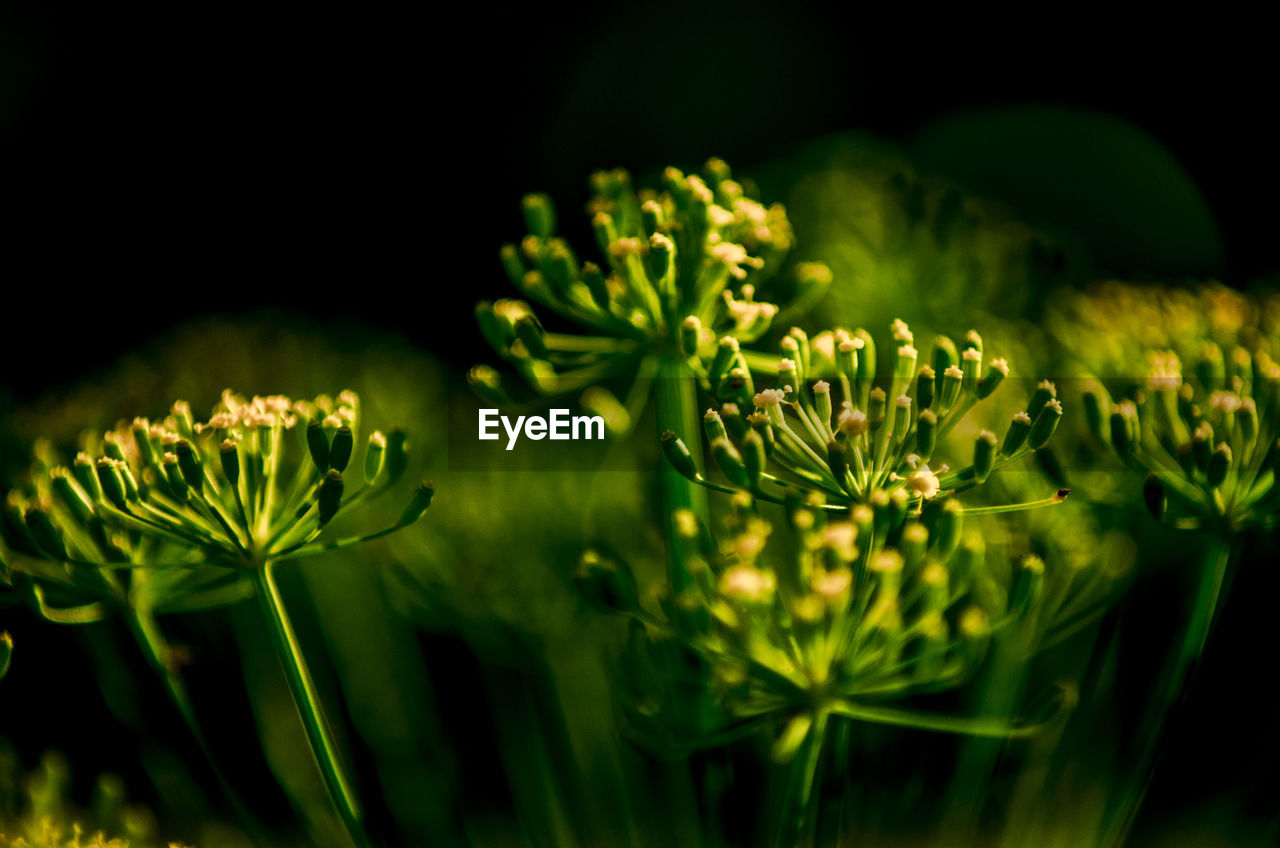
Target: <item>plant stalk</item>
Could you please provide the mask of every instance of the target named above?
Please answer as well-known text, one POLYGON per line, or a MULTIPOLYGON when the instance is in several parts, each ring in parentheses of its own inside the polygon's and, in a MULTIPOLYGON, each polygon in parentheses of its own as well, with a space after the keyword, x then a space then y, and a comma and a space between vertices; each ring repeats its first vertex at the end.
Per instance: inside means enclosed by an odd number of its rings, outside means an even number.
POLYGON ((810 731, 792 763, 788 780, 787 793, 774 848, 799 848, 803 845, 815 819, 817 795, 814 791, 819 769, 828 720, 828 713, 824 708, 816 714, 810 731))
MULTIPOLYGON (((687 362, 675 354, 664 354, 659 364, 655 394, 657 424, 659 433, 670 429, 690 444, 701 444, 700 417, 698 413, 695 375, 687 362)), ((668 573, 672 590, 677 593, 688 586, 692 580, 680 551, 672 516, 679 509, 690 509, 705 528, 709 526, 709 506, 705 490, 680 474, 664 462, 661 472, 661 497, 668 552, 668 573)))
POLYGON ((1213 538, 1201 575, 1189 622, 1175 659, 1166 672, 1166 682, 1159 690, 1155 700, 1149 707, 1142 726, 1145 730, 1138 767, 1131 791, 1120 794, 1127 808, 1117 812, 1118 820, 1109 826, 1106 838, 1101 844, 1118 846, 1123 844, 1136 818, 1153 775, 1157 744, 1169 713, 1178 704, 1203 652, 1221 600, 1226 573, 1232 558, 1233 546, 1231 537, 1225 532, 1213 538))
POLYGON ((371 845, 363 827, 360 807, 350 781, 341 763, 337 746, 333 738, 302 651, 285 609, 274 575, 275 562, 268 561, 250 572, 261 607, 270 627, 271 638, 314 757, 330 799, 352 843, 361 848, 371 845))

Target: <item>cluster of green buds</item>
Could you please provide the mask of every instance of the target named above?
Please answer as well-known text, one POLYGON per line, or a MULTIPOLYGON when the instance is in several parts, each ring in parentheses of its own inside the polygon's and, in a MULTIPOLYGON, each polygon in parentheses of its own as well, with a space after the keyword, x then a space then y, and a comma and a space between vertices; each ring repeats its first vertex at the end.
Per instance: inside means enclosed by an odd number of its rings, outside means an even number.
POLYGON ((36 459, 25 485, 7 493, 0 518, 2 577, 46 619, 74 623, 99 619, 113 602, 144 604, 153 611, 176 611, 238 600, 250 594, 241 576, 245 570, 358 542, 414 523, 428 507, 433 489, 423 483, 394 526, 378 533, 326 542, 317 541, 330 522, 393 484, 407 465, 404 434, 371 432, 358 452, 359 400, 353 392, 296 402, 282 396, 243 398, 226 391, 207 422, 194 421, 189 404, 178 401, 161 421, 139 418, 103 434, 85 433, 82 450, 69 465, 58 464, 57 452, 44 442, 36 446, 36 459), (356 491, 346 490, 352 461, 361 452, 356 491))
MULTIPOLYGON (((877 347, 867 330, 825 332, 812 339, 796 327, 781 341, 781 356, 776 387, 757 391, 735 338, 722 338, 707 375, 721 406, 707 411, 703 421, 714 461, 732 486, 712 482, 700 473, 685 443, 671 431, 662 435, 666 455, 675 468, 691 480, 720 491, 747 490, 760 500, 782 502, 796 488, 818 494, 828 509, 842 511, 852 504, 902 503, 917 514, 928 502, 966 491, 984 482, 993 471, 1031 454, 1048 444, 1064 412, 1053 383, 1040 382, 1025 410, 1015 413, 1002 438, 987 430, 979 431, 965 460, 955 469, 939 461, 937 446, 976 405, 992 396, 1010 372, 1005 359, 985 357, 981 335, 971 330, 959 345, 945 335, 935 338, 929 363, 921 363, 909 327, 900 320, 893 323, 892 361, 888 383, 877 385, 877 347)), ((1063 489, 1043 500, 989 509, 995 511, 1054 504, 1067 496, 1063 489)))
POLYGON ((779 729, 774 754, 788 760, 810 732, 829 715, 926 729, 994 736, 1018 735, 1030 731, 1028 723, 991 717, 969 717, 923 712, 892 703, 916 695, 942 692, 964 683, 980 663, 992 635, 1035 612, 1045 579, 1044 561, 1032 555, 1012 563, 1003 551, 987 551, 982 533, 963 533, 964 509, 956 499, 932 506, 918 517, 888 505, 859 504, 838 520, 812 501, 791 500, 787 518, 796 535, 793 552, 775 565, 766 544, 772 531, 748 494, 736 495, 726 543, 717 548, 690 512, 676 515, 694 581, 687 589, 661 598, 661 615, 642 606, 625 564, 592 550, 584 556, 578 574, 592 597, 638 621, 637 698, 630 722, 645 735, 670 738, 691 710, 669 668, 681 666, 669 652, 692 651, 709 670, 709 685, 723 718, 707 738, 720 739, 726 727, 745 734, 770 724, 779 729))
POLYGON ((1225 349, 1215 342, 1204 341, 1189 371, 1184 373, 1182 361, 1172 350, 1150 352, 1145 383, 1123 387, 1117 400, 1099 380, 1088 380, 1082 396, 1087 420, 1093 435, 1133 469, 1146 473, 1145 494, 1147 506, 1158 519, 1176 528, 1216 530, 1227 534, 1255 528, 1274 529, 1280 516, 1280 488, 1275 483, 1280 464, 1280 365, 1265 351, 1237 346, 1225 349))
MULTIPOLYGON (((699 176, 668 167, 662 174, 662 190, 635 189, 626 170, 600 171, 590 179, 594 194, 587 207, 602 261, 581 261, 565 239, 556 236, 556 214, 550 198, 540 193, 525 196, 523 206, 528 234, 519 245, 503 246, 500 258, 512 282, 528 300, 507 299, 477 304, 476 316, 485 339, 541 396, 584 391, 583 405, 603 415, 613 429, 627 429, 645 403, 662 358, 712 358, 721 335, 749 343, 765 333, 779 314, 779 306, 755 299, 762 284, 774 277, 794 239, 783 207, 761 204, 751 183, 734 179, 726 163, 712 158, 699 176), (531 302, 586 330, 582 334, 546 331, 531 302), (613 377, 634 380, 622 402, 598 384, 613 377)), ((822 295, 831 278, 825 266, 806 262, 796 266, 794 285, 788 293, 791 310, 805 309, 822 295)), ((472 369, 468 380, 476 391, 497 403, 510 402, 497 371, 483 364, 472 369)))

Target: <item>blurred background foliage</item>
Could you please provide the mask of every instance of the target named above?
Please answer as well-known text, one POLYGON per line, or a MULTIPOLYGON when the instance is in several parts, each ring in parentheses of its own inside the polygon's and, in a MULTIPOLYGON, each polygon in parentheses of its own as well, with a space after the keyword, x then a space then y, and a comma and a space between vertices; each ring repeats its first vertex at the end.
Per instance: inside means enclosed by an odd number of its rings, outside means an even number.
MULTIPOLYGON (((0 480, 20 473, 38 436, 69 447, 80 428, 162 411, 178 396, 205 410, 225 386, 249 393, 360 392, 369 420, 410 432, 412 474, 433 476, 440 494, 424 522, 401 535, 286 570, 281 579, 298 627, 355 771, 376 838, 390 845, 753 845, 778 777, 754 738, 697 759, 712 780, 693 788, 683 766, 641 753, 617 733, 614 673, 627 629, 583 604, 570 581, 586 544, 623 550, 649 588, 663 572, 653 444, 641 437, 613 446, 608 472, 574 467, 572 456, 474 458, 463 440, 474 408, 460 375, 485 354, 470 320, 472 302, 507 290, 495 250, 519 233, 519 195, 548 190, 566 211, 586 200, 588 171, 623 164, 638 174, 722 155, 788 208, 799 244, 791 260, 823 259, 837 280, 806 328, 910 321, 919 339, 978 328, 1024 380, 1073 374, 1048 323, 1057 295, 1107 276, 1243 283, 1275 270, 1268 205, 1279 189, 1260 96, 1266 52, 1203 30, 1195 36, 1202 61, 1186 62, 1182 40, 1063 26, 1053 42, 895 21, 863 8, 751 3, 613 7, 582 16, 531 8, 492 18, 473 8, 457 23, 313 17, 211 18, 100 8, 83 16, 17 5, 0 11, 0 145, 12 169, 6 205, 22 214, 5 236, 7 363, 0 381, 0 480), (459 33, 478 33, 466 63, 423 45, 459 33)), ((1082 700, 1055 733, 1007 746, 883 728, 853 735, 854 771, 841 796, 861 845, 926 844, 1091 845, 1142 754, 1127 746, 1189 603, 1197 543, 1160 529, 1111 473, 1088 473, 1082 423, 1069 411, 1055 449, 1073 497, 1059 509, 1020 514, 1006 531, 1067 577, 1095 569, 1110 610, 1039 656, 997 655, 1032 691, 1070 679, 1082 700)), ((113 623, 59 629, 6 606, 0 624, 16 645, 0 690, 0 833, 12 839, 45 811, 149 845, 158 834, 204 846, 253 844, 161 689, 113 623), (103 772, 152 812, 125 820, 99 811, 103 772)), ((1251 539, 1192 690, 1173 716, 1131 845, 1275 844, 1280 730, 1260 680, 1277 586, 1274 537, 1251 539)), ((239 608, 160 621, 191 658, 184 672, 214 749, 272 845, 328 844, 334 828, 276 664, 253 615, 239 608)), ((1004 475, 1002 499, 1023 499, 1051 484, 1035 466, 1004 475)), ((1024 697, 993 684, 997 674, 955 695, 959 707, 1024 697)), ((404 499, 391 495, 364 520, 381 527, 404 499)), ((1001 399, 1017 409, 1033 385, 1023 381, 1001 399)))

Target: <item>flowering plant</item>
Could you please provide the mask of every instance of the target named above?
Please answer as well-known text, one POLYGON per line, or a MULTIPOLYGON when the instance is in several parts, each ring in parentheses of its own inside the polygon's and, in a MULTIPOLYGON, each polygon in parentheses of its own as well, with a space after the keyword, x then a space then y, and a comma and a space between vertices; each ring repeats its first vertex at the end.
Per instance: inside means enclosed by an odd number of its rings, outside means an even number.
POLYGON ((140 418, 99 436, 89 432, 82 437, 85 447, 69 467, 58 465, 50 445, 38 445, 36 463, 25 486, 11 491, 5 500, 0 580, 47 621, 74 624, 89 623, 117 611, 127 620, 199 739, 193 710, 178 676, 178 656, 167 644, 154 618, 157 613, 191 611, 258 597, 330 795, 353 841, 365 844, 359 810, 274 578, 278 563, 374 539, 413 524, 426 512, 434 493, 430 483, 421 483, 395 523, 379 532, 321 541, 332 521, 388 489, 403 473, 407 459, 404 434, 370 432, 359 460, 361 485, 347 494, 345 479, 355 455, 361 421, 359 398, 351 392, 295 402, 284 396, 244 398, 227 390, 207 422, 194 421, 189 404, 179 400, 161 422, 140 418))

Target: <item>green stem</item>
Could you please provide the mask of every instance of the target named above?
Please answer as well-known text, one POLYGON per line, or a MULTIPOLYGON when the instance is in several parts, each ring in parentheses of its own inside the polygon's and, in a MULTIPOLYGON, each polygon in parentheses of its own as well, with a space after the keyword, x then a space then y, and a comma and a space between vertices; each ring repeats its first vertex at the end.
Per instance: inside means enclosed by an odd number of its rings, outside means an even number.
MULTIPOLYGON (((671 429, 688 444, 701 444, 701 430, 697 404, 695 376, 688 363, 676 355, 668 354, 660 359, 655 392, 656 415, 659 433, 671 429)), ((668 545, 668 570, 672 591, 679 592, 692 582, 681 552, 672 516, 679 509, 690 509, 705 527, 709 527, 709 507, 705 490, 680 474, 664 462, 660 473, 663 517, 668 545)))
POLYGON ((1102 844, 1119 846, 1123 844, 1134 822, 1153 775, 1157 744, 1168 714, 1178 703, 1204 649, 1220 603, 1225 576, 1232 557, 1233 547, 1231 537, 1225 532, 1212 538, 1187 628, 1173 663, 1166 672, 1166 683, 1159 688, 1155 701, 1148 707, 1146 719, 1141 725, 1145 730, 1139 753, 1140 759, 1130 791, 1119 794, 1123 807, 1110 818, 1119 818, 1108 826, 1110 831, 1102 844))
POLYGON ((815 818, 816 796, 814 790, 819 769, 828 720, 828 713, 824 708, 816 714, 810 731, 792 763, 784 806, 776 841, 775 848, 799 848, 803 843, 815 818))
POLYGON ((270 626, 272 641, 288 683, 291 694, 328 794, 352 843, 362 848, 371 844, 362 825, 360 808, 350 781, 341 764, 337 747, 325 718, 322 707, 302 651, 287 614, 274 575, 274 563, 269 561, 250 572, 264 614, 270 626))
POLYGON ((849 762, 851 749, 852 721, 841 717, 836 717, 833 729, 833 754, 835 770, 839 784, 839 807, 836 818, 836 829, 834 844, 839 848, 845 847, 849 827, 849 823, 846 817, 851 805, 853 787, 850 778, 849 762))

